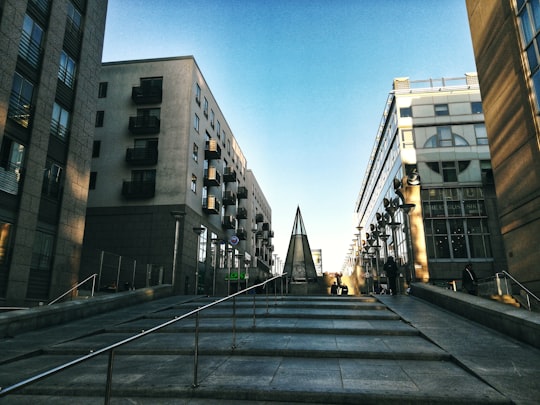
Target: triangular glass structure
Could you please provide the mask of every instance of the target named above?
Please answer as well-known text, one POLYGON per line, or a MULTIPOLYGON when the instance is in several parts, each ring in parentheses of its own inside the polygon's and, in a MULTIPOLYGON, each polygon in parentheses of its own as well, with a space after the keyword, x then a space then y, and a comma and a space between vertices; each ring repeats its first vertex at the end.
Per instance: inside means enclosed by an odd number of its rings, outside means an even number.
POLYGON ((283 271, 287 273, 287 277, 289 278, 291 283, 317 283, 317 275, 314 262, 299 206, 296 212, 293 228, 283 271))

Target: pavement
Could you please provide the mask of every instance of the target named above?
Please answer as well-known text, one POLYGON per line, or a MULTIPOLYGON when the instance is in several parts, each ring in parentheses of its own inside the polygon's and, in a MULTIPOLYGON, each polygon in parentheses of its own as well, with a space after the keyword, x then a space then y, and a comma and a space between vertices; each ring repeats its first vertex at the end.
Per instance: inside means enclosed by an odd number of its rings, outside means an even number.
MULTIPOLYGON (((270 297, 245 295, 204 311, 200 318, 196 368, 194 358, 196 321, 193 317, 175 322, 156 332, 117 349, 114 356, 111 404, 291 404, 295 403, 356 404, 538 404, 540 400, 540 352, 537 348, 412 296, 363 296, 359 297, 301 296, 270 297)), ((0 339, 0 385, 3 389, 22 380, 171 320, 215 300, 210 297, 174 296, 128 307, 55 326, 0 339)), ((101 355, 22 389, 0 396, 0 404, 104 404, 107 356, 101 355)))

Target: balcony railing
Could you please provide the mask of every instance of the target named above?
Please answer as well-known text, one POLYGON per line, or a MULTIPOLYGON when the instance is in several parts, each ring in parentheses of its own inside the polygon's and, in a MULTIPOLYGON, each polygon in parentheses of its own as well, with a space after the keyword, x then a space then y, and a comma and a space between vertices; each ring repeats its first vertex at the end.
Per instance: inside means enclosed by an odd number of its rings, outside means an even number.
POLYGON ((221 148, 220 146, 216 140, 210 140, 206 142, 205 149, 205 159, 209 160, 214 159, 220 159, 221 157, 221 148))
POLYGON ((225 216, 223 219, 223 227, 227 229, 235 229, 236 227, 236 218, 233 216, 225 216))
POLYGON ((215 167, 210 167, 207 169, 205 169, 204 174, 204 185, 209 187, 216 186, 220 186, 221 182, 221 174, 219 173, 215 167))
POLYGON ((247 199, 248 197, 248 190, 246 187, 242 186, 240 186, 239 188, 238 186, 237 196, 238 194, 238 199, 247 199))
POLYGON ((246 240, 247 238, 247 231, 243 228, 238 228, 236 232, 237 237, 241 240, 246 240))
POLYGON ((264 217, 263 214, 259 214, 261 213, 257 214, 256 213, 255 221, 256 219, 256 223, 262 223, 264 221, 264 217))
POLYGON ((29 100, 27 100, 20 96, 19 94, 12 92, 10 97, 8 113, 8 118, 12 120, 20 125, 25 128, 29 127, 31 116, 31 112, 32 108, 29 100))
POLYGON ((222 198, 224 206, 225 205, 235 205, 236 203, 236 195, 234 192, 230 191, 225 191, 222 198))
POLYGON ((126 162, 135 165, 153 165, 157 164, 158 158, 158 152, 157 148, 153 147, 152 148, 146 147, 140 148, 128 148, 126 151, 126 162))
POLYGON ((4 167, 0 167, 0 190, 5 192, 9 194, 16 195, 18 194, 19 184, 21 180, 22 174, 22 168, 18 165, 11 165, 11 164, 4 167))
POLYGON ((30 36, 29 34, 23 31, 22 34, 19 46, 19 56, 23 59, 31 66, 35 69, 38 69, 41 63, 42 57, 42 50, 40 44, 35 42, 30 36))
POLYGON ((219 214, 220 212, 220 204, 216 197, 212 195, 210 195, 205 199, 203 201, 203 210, 208 214, 219 214))
POLYGON ((129 118, 129 129, 131 133, 135 135, 156 134, 160 133, 160 119, 154 116, 133 116, 129 118))
POLYGON ((237 210, 237 213, 236 218, 239 219, 247 219, 247 209, 243 207, 239 207, 237 210))
POLYGON ((235 182, 237 178, 236 176, 236 172, 234 169, 234 168, 227 166, 229 167, 225 167, 223 175, 224 181, 225 182, 235 182))
POLYGON ((155 181, 124 181, 122 189, 122 195, 128 199, 151 198, 155 196, 155 181))
POLYGON ((162 102, 162 88, 155 86, 139 86, 132 88, 132 100, 137 104, 156 104, 162 102))

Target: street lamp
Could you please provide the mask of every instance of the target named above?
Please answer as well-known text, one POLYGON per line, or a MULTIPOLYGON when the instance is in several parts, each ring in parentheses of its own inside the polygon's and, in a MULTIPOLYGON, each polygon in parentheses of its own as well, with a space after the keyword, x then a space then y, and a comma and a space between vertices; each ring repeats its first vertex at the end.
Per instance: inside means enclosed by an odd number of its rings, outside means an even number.
POLYGON ((175 289, 175 285, 177 266, 178 243, 179 237, 180 220, 185 217, 186 213, 181 211, 171 211, 170 213, 175 220, 175 237, 174 241, 173 260, 171 280, 172 287, 174 292, 175 289))
POLYGON ((193 231, 197 234, 197 242, 196 261, 195 282, 195 295, 199 294, 198 293, 199 272, 199 262, 200 242, 200 235, 204 232, 205 228, 203 227, 193 227, 193 231))

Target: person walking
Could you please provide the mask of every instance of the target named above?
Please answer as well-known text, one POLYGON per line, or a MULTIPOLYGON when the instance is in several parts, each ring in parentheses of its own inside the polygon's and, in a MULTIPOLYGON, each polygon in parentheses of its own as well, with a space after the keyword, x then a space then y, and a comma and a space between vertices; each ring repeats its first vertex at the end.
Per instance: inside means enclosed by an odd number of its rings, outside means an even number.
POLYGON ((472 268, 472 264, 468 263, 463 270, 462 275, 462 288, 468 293, 473 295, 477 295, 478 291, 478 280, 476 275, 472 268))
POLYGON ((397 265, 394 260, 393 256, 389 256, 386 263, 384 264, 383 269, 385 271, 388 281, 388 288, 392 295, 396 295, 397 293, 396 279, 398 271, 397 265))

